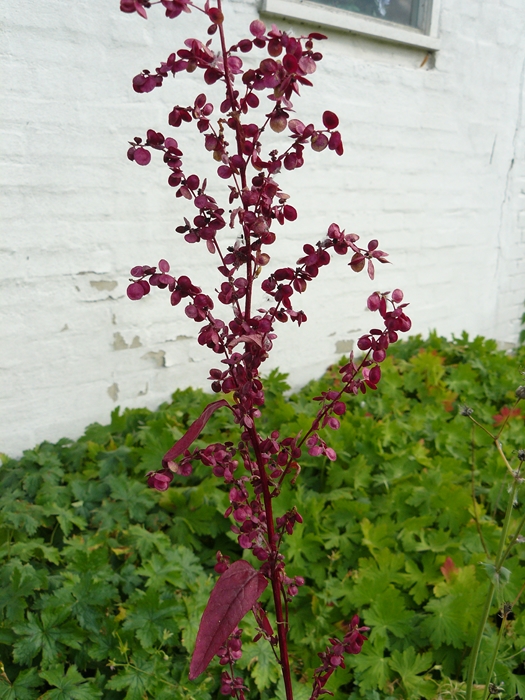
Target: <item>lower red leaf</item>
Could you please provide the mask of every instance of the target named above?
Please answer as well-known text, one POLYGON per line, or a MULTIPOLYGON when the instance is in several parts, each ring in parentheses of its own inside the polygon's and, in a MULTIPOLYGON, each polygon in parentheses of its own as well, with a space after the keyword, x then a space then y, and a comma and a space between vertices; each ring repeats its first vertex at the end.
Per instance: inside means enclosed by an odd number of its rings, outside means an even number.
POLYGON ((197 420, 194 421, 187 431, 164 456, 162 461, 163 467, 168 467, 170 462, 174 460, 179 456, 187 449, 188 449, 202 431, 214 411, 223 406, 227 406, 231 408, 229 403, 224 399, 222 399, 211 403, 207 406, 197 420))
POLYGON ((195 648, 190 665, 189 679, 193 680, 205 671, 211 660, 235 629, 244 616, 258 600, 268 583, 264 576, 252 567, 247 561, 240 560, 233 563, 219 578, 213 590, 201 620, 197 636, 195 648))

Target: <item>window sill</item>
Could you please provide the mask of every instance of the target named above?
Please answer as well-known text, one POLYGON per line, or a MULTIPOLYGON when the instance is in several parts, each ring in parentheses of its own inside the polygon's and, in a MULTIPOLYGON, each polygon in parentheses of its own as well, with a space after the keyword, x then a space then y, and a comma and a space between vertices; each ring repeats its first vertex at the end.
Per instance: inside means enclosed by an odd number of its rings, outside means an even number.
POLYGON ((326 27, 358 34, 377 39, 424 49, 431 51, 437 51, 440 47, 440 41, 436 34, 436 30, 439 0, 434 0, 430 35, 424 34, 416 30, 351 12, 302 0, 263 0, 262 9, 263 14, 283 17, 326 27))

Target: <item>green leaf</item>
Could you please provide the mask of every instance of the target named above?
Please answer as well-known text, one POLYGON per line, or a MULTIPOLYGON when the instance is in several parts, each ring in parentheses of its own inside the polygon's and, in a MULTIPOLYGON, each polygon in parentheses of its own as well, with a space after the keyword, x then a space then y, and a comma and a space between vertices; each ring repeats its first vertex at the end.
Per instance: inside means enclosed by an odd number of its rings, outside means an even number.
POLYGON ((39 559, 56 564, 60 563, 60 553, 55 547, 46 545, 42 538, 35 538, 28 541, 19 541, 14 543, 9 546, 5 543, 0 549, 0 558, 9 557, 15 557, 19 559, 23 562, 27 562, 32 559, 39 559))
POLYGON ((361 651, 358 655, 350 657, 348 661, 355 668, 359 683, 359 687, 364 690, 373 689, 385 690, 391 679, 390 664, 390 660, 385 654, 385 649, 384 638, 376 636, 376 643, 365 643, 361 651))
POLYGON ((371 627, 370 639, 373 641, 377 636, 388 636, 388 632, 398 638, 402 638, 406 636, 410 630, 413 613, 405 608, 405 603, 400 593, 390 585, 385 591, 381 597, 372 604, 371 608, 364 613, 364 618, 367 626, 371 627))
POLYGON ((153 691, 157 684, 154 674, 155 670, 155 664, 153 660, 146 660, 142 659, 134 659, 135 663, 127 664, 122 668, 119 668, 118 673, 111 678, 107 684, 107 688, 121 691, 126 690, 124 700, 143 700, 150 693, 154 696, 153 691))
POLYGON ((78 671, 75 665, 69 667, 64 676, 64 666, 57 666, 46 671, 41 671, 40 676, 46 680, 50 685, 55 686, 55 690, 48 691, 41 696, 42 700, 95 700, 102 696, 102 692, 89 680, 85 679, 78 671))
POLYGON ((70 579, 64 584, 64 592, 69 592, 75 601, 72 607, 72 612, 84 629, 96 631, 100 629, 101 623, 105 615, 104 611, 111 607, 112 602, 119 600, 119 593, 117 588, 106 581, 108 577, 108 567, 92 574, 86 573, 67 577, 70 579))
POLYGON ((393 530, 391 520, 381 518, 372 524, 368 518, 364 518, 361 522, 361 527, 363 534, 363 538, 362 543, 369 548, 372 553, 380 549, 391 547, 395 544, 395 540, 393 536, 393 530))
POLYGON ((13 683, 9 682, 5 674, 0 675, 0 700, 35 700, 39 695, 38 688, 43 684, 38 675, 37 669, 31 668, 20 672, 13 683))
POLYGON ((45 524, 45 516, 43 508, 18 498, 16 494, 11 493, 9 497, 4 496, 0 502, 0 527, 13 528, 16 530, 22 530, 26 533, 31 536, 35 534, 39 527, 45 524))
MULTIPOLYGON (((311 696, 311 686, 306 683, 300 683, 292 676, 292 687, 294 700, 308 700, 311 696)), ((269 695, 274 700, 286 700, 286 693, 283 680, 281 675, 275 691, 275 695, 269 695)))
POLYGON ((258 690, 261 692, 278 682, 281 676, 280 667, 270 644, 266 639, 262 638, 255 643, 248 643, 243 645, 243 662, 239 664, 239 668, 248 668, 258 690))
POLYGON ((55 516, 65 537, 70 535, 74 527, 81 529, 85 528, 87 523, 84 518, 76 514, 72 509, 59 506, 55 503, 52 503, 43 507, 43 511, 46 516, 55 516))
POLYGON ((178 589, 187 589, 191 587, 195 580, 203 571, 198 559, 191 551, 182 545, 178 545, 163 555, 157 554, 153 554, 150 560, 137 570, 138 574, 146 578, 146 586, 154 588, 156 590, 164 588, 167 583, 178 589))
POLYGON ((58 654, 66 646, 79 650, 85 636, 73 621, 69 620, 70 612, 66 607, 56 610, 44 610, 39 617, 30 612, 27 613, 27 622, 15 625, 13 629, 20 638, 15 644, 13 650, 13 657, 15 661, 23 665, 29 665, 33 659, 38 653, 42 653, 42 663, 45 668, 52 666, 58 654))
POLYGON ((437 684, 428 678, 422 678, 419 674, 430 669, 433 664, 432 653, 416 654, 414 647, 409 647, 401 653, 394 649, 390 662, 391 668, 399 674, 408 698, 420 698, 422 697, 430 699, 434 697, 437 684))
POLYGON ((356 607, 360 607, 382 599, 388 589, 393 590, 391 584, 400 583, 404 580, 404 574, 400 573, 405 563, 405 556, 400 553, 395 553, 385 549, 376 554, 377 559, 360 559, 358 568, 351 577, 356 584, 351 588, 346 583, 342 582, 343 589, 346 593, 345 600, 347 612, 351 613, 356 607))
POLYGON ((490 562, 484 562, 483 565, 488 577, 491 582, 497 585, 505 584, 509 582, 511 574, 511 572, 508 568, 502 567, 497 572, 495 565, 490 562))
POLYGON ((110 487, 111 491, 111 498, 122 503, 128 515, 130 521, 141 522, 145 520, 147 512, 156 504, 155 498, 151 490, 144 484, 130 479, 126 476, 109 475, 105 480, 110 487))
POLYGON ((38 591, 47 588, 46 575, 44 571, 37 571, 29 564, 22 565, 19 561, 15 560, 4 566, 0 575, 0 611, 4 610, 6 619, 12 623, 23 620, 24 616, 24 612, 27 607, 31 597, 38 591))
POLYGON ((462 608, 459 602, 451 596, 439 599, 432 599, 425 607, 425 609, 432 615, 424 621, 422 627, 424 633, 428 635, 435 646, 439 647, 444 644, 449 644, 458 649, 464 647, 464 637, 461 624, 462 618, 462 608))
POLYGON ((420 570, 416 562, 411 559, 407 559, 405 563, 406 577, 406 585, 416 604, 419 605, 430 597, 431 592, 430 587, 439 580, 438 568, 435 562, 435 556, 431 553, 427 553, 421 558, 422 566, 422 570, 420 570))
POLYGON ((141 525, 134 524, 130 526, 125 535, 125 539, 134 550, 138 551, 142 559, 148 558, 154 550, 160 553, 165 553, 171 546, 171 542, 168 536, 162 532, 150 532, 141 525))
POLYGON ((156 588, 150 587, 147 592, 139 591, 127 601, 132 610, 127 615, 123 625, 125 629, 134 630, 137 637, 145 649, 151 649, 156 642, 162 642, 167 640, 166 632, 169 636, 175 635, 179 629, 175 619, 185 613, 185 608, 181 603, 173 603, 173 599, 162 599, 156 588))
POLYGON ((436 647, 447 644, 460 648, 472 643, 479 616, 479 611, 483 603, 488 585, 480 585, 477 579, 474 564, 466 567, 461 567, 447 579, 436 585, 434 591, 437 597, 429 601, 424 609, 432 614, 422 622, 422 631, 429 636, 436 647))

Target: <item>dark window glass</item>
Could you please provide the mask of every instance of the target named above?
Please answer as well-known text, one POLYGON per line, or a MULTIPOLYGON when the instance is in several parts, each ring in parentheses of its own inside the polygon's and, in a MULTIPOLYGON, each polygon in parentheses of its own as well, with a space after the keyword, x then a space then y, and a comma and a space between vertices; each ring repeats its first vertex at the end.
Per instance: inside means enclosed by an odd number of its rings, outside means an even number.
POLYGON ((421 0, 314 0, 314 2, 370 16, 400 24, 416 27, 420 26, 418 11, 421 0))

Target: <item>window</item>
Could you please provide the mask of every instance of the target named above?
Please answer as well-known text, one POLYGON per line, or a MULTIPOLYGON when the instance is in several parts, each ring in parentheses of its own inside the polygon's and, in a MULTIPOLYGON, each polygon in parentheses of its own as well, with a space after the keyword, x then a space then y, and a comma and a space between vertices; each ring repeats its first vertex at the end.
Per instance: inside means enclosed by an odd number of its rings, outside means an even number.
POLYGON ((393 42, 422 48, 432 51, 439 49, 439 40, 437 36, 437 21, 440 0, 263 0, 263 12, 267 14, 295 19, 300 21, 347 31, 393 42))
POLYGON ((424 24, 424 3, 419 0, 312 0, 315 2, 344 10, 351 11, 403 25, 419 28, 424 24))

